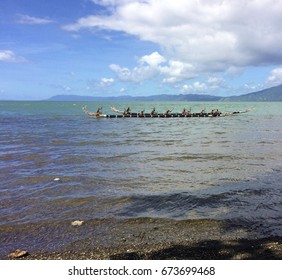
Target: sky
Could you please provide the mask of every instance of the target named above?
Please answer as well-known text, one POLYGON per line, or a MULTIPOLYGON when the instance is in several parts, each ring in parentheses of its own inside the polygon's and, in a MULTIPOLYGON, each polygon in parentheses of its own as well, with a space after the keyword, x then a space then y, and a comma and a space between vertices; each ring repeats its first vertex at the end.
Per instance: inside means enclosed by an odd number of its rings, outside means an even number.
POLYGON ((239 95, 282 84, 282 0, 103 0, 0 0, 0 100, 43 100, 55 95, 112 96, 128 95, 139 96, 162 94, 205 94, 219 96, 239 95))

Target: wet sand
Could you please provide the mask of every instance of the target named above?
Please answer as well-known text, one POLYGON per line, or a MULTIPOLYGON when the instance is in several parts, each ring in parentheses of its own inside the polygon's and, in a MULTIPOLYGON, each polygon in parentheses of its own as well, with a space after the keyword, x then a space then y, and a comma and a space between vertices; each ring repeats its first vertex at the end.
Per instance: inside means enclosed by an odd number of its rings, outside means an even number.
POLYGON ((282 259, 282 236, 261 236, 249 228, 236 225, 225 221, 208 220, 199 220, 179 221, 164 219, 139 218, 120 221, 116 220, 104 220, 86 221, 80 226, 72 226, 70 222, 51 225, 26 225, 22 227, 1 229, 1 243, 11 243, 6 248, 6 255, 1 257, 9 260, 7 253, 17 249, 27 250, 29 254, 21 259, 34 260, 57 260, 61 259, 68 260, 83 260, 140 259, 150 260, 187 259, 203 260, 224 259, 282 259), (11 239, 18 241, 12 244, 11 239), (22 235, 24 228, 26 233, 22 235))

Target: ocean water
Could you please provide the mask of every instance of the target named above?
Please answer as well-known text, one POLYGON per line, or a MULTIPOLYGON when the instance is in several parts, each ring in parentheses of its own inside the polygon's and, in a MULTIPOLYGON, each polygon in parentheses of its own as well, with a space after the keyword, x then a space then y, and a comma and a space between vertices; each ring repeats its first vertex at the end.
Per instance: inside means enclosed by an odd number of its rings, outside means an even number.
MULTIPOLYGON (((48 224, 77 220, 91 221, 97 219, 109 219, 124 220, 141 217, 148 218, 162 218, 180 220, 197 220, 201 219, 224 220, 239 224, 246 225, 259 236, 282 236, 282 103, 186 103, 182 102, 168 103, 117 103, 25 102, 0 102, 0 227, 4 233, 6 228, 25 226, 43 223, 48 224), (251 108, 249 113, 219 118, 126 119, 95 119, 85 115, 81 109, 85 103, 91 111, 103 105, 103 113, 110 113, 110 105, 123 109, 129 105, 133 111, 150 111, 154 106, 160 112, 171 109, 175 112, 181 112, 184 107, 196 112, 204 108, 208 111, 216 107, 223 111, 239 111, 251 108)), ((11 249, 16 241, 9 239, 9 244, 3 244, 8 239, 3 238, 1 243, 11 249)))

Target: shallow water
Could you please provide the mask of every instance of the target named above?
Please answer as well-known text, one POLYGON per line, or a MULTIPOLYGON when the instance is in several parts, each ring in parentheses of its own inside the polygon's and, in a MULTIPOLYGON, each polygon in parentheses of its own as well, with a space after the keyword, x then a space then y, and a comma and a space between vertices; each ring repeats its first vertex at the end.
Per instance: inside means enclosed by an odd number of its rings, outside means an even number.
MULTIPOLYGON (((59 102, 0 102, 0 196, 1 200, 0 217, 0 227, 5 227, 32 223, 51 222, 62 222, 80 219, 85 221, 99 219, 124 219, 140 217, 165 218, 181 220, 200 219, 226 220, 249 226, 261 236, 282 235, 282 191, 281 187, 282 155, 282 103, 276 103, 151 103, 113 104, 122 109, 130 105, 133 111, 150 110, 155 107, 161 112, 172 108, 174 112, 181 111, 183 107, 190 108, 196 112, 204 108, 208 111, 216 107, 223 111, 239 111, 252 107, 252 112, 222 118, 156 119, 94 119, 83 114, 81 108, 83 103, 59 102)), ((89 104, 88 108, 94 110, 102 104, 105 113, 109 113, 109 103, 89 104)))

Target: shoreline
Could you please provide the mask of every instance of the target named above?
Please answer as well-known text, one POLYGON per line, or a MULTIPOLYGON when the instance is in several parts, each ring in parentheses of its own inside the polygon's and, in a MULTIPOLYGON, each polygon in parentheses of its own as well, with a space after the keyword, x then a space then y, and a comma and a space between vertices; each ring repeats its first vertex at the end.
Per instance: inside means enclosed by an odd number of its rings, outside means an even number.
MULTIPOLYGON (((5 232, 4 236, 9 237, 19 241, 6 247, 5 254, 0 258, 9 260, 8 254, 18 249, 27 251, 29 255, 19 258, 25 260, 150 260, 183 260, 187 259, 204 260, 231 260, 250 259, 257 260, 261 259, 282 260, 282 236, 261 236, 252 229, 233 224, 227 221, 209 220, 190 220, 180 221, 165 219, 137 218, 125 220, 99 220, 87 221, 79 226, 73 226, 70 222, 58 223, 51 225, 37 225, 29 224, 18 227, 10 226, 5 232)), ((0 238, 1 243, 5 245, 5 238, 0 238)), ((0 237, 4 231, 0 228, 0 237)))
POLYGON ((205 241, 194 243, 157 244, 153 247, 146 247, 144 246, 134 247, 96 248, 92 250, 80 251, 64 251, 49 253, 37 253, 31 254, 23 258, 26 260, 282 260, 282 251, 281 238, 278 237, 253 240, 245 239, 224 241, 214 240, 205 241))

